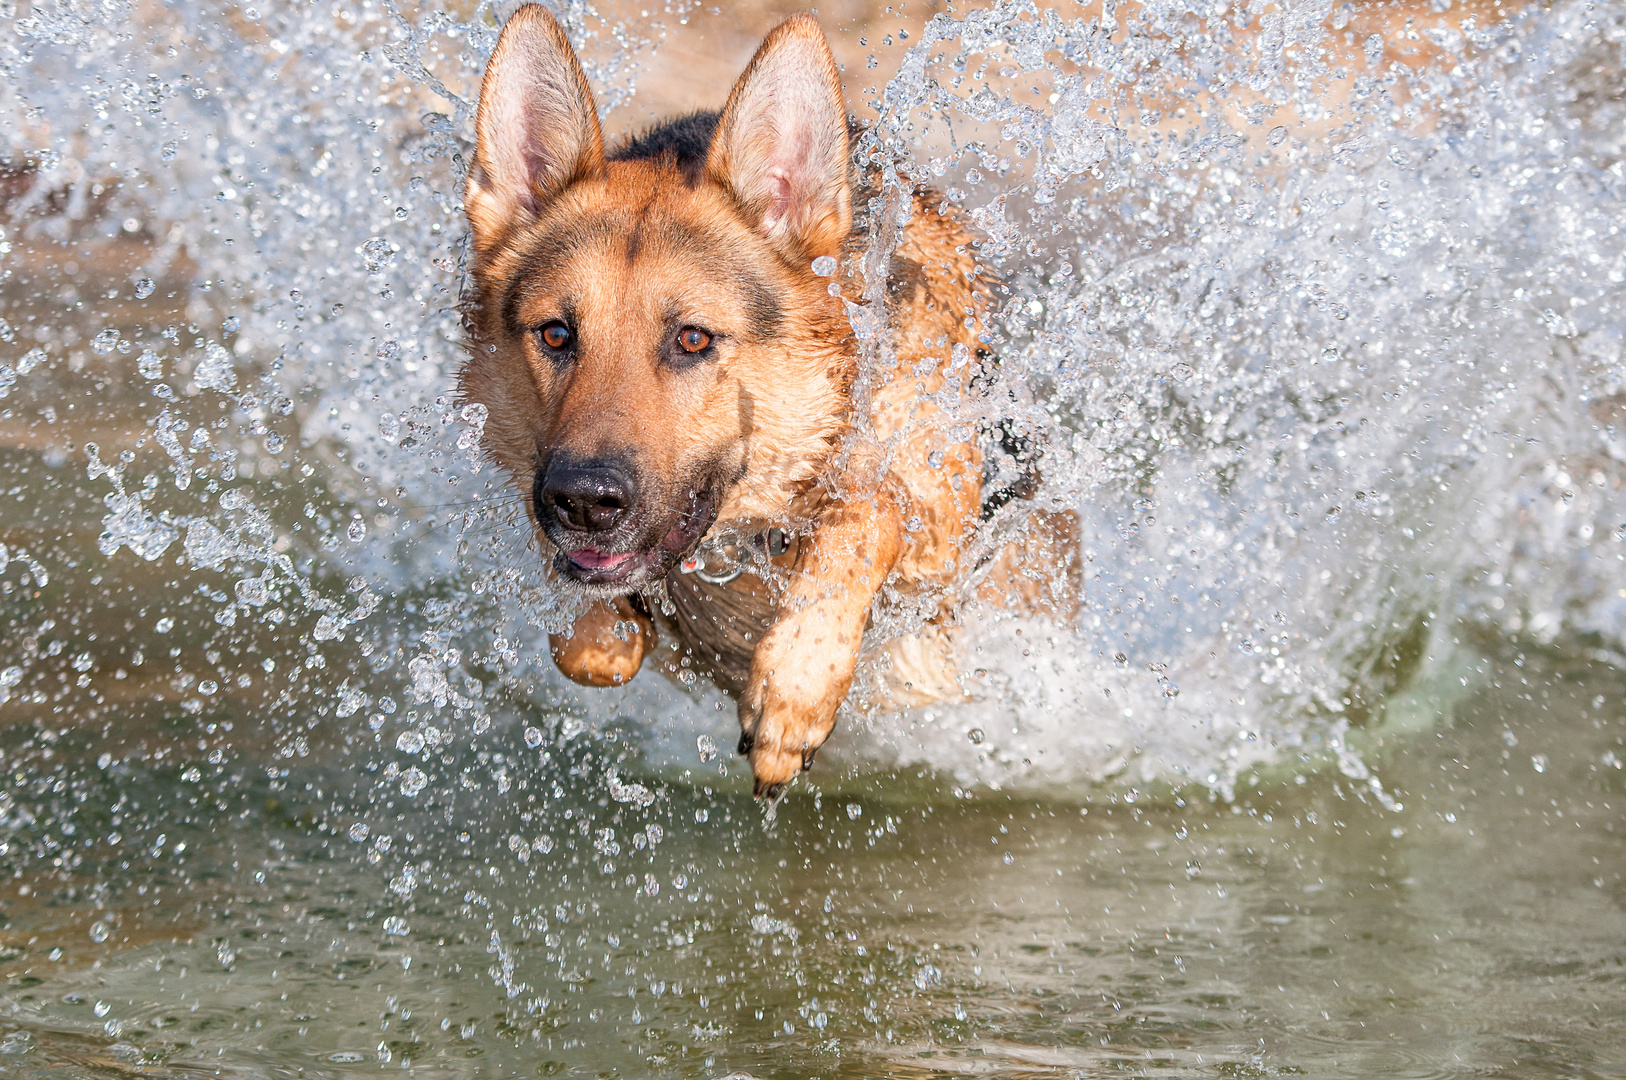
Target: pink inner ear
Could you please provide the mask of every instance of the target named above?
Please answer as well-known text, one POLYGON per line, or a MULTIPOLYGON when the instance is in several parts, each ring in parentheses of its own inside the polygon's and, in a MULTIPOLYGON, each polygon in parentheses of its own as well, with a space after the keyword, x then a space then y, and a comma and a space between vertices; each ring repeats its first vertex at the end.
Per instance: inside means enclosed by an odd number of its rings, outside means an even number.
POLYGON ((510 198, 518 208, 534 215, 540 210, 542 182, 554 164, 556 155, 550 154, 537 129, 538 115, 524 100, 515 101, 505 94, 499 99, 493 126, 498 137, 512 140, 506 153, 500 152, 486 165, 489 182, 510 198))
POLYGON ((552 159, 540 142, 532 136, 527 136, 519 149, 519 157, 524 173, 516 186, 515 199, 519 207, 535 216, 540 210, 540 183, 552 163, 552 159))
POLYGON ((768 234, 789 217, 794 225, 822 185, 818 163, 813 160, 817 141, 811 127, 819 121, 816 117, 804 112, 799 114, 781 105, 782 112, 777 127, 778 142, 774 147, 762 180, 763 193, 769 201, 760 226, 768 234))
POLYGON ((761 227, 763 232, 770 233, 777 227, 779 223, 793 212, 797 194, 792 178, 783 167, 771 167, 764 179, 764 186, 769 200, 769 204, 763 216, 761 227))

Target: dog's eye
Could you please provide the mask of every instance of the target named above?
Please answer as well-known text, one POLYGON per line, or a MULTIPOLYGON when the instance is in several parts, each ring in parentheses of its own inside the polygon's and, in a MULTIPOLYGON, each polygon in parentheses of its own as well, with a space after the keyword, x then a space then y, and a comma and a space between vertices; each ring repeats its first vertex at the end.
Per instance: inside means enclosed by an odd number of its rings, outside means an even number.
POLYGON ((538 334, 542 342, 551 349, 561 350, 567 347, 572 342, 572 335, 570 330, 562 321, 553 321, 540 328, 538 334))
POLYGON ((685 353, 697 353, 702 351, 710 345, 712 340, 711 336, 703 330, 692 326, 682 328, 678 335, 678 345, 685 353))

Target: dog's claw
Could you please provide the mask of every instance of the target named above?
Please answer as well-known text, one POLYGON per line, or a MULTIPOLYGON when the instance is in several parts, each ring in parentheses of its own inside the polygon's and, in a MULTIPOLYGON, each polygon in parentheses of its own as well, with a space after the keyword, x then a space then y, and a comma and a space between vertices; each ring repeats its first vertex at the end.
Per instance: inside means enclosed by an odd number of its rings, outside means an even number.
POLYGON ((751 752, 754 746, 755 740, 754 736, 751 732, 743 731, 740 736, 737 748, 738 754, 742 756, 748 756, 751 752))
POLYGON ((806 772, 811 770, 818 749, 811 747, 804 744, 802 751, 802 771, 806 772))
POLYGON ((754 792, 754 797, 765 798, 770 802, 775 801, 787 785, 783 783, 776 783, 764 786, 759 782, 754 792))

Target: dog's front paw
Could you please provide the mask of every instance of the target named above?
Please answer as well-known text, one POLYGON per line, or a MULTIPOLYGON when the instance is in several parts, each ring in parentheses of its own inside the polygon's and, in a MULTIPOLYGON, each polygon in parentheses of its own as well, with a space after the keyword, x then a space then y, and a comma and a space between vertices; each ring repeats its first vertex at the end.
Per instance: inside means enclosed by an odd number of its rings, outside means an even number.
POLYGON ((834 709, 812 715, 770 695, 767 703, 759 709, 750 709, 753 717, 747 718, 748 707, 743 701, 741 707, 742 731, 739 748, 750 759, 754 780, 754 796, 776 798, 787 783, 801 772, 811 768, 814 756, 834 727, 834 709))
POLYGON ((794 629, 781 625, 765 635, 754 657, 751 677, 738 705, 742 733, 738 751, 749 758, 754 776, 754 794, 772 799, 801 772, 811 769, 815 755, 833 731, 837 710, 851 683, 854 660, 844 642, 811 641, 797 649, 794 629))
POLYGON ((578 619, 568 634, 549 634, 550 650, 558 669, 577 684, 595 687, 616 686, 628 682, 638 671, 645 654, 653 648, 655 637, 653 622, 627 596, 595 601, 578 619))

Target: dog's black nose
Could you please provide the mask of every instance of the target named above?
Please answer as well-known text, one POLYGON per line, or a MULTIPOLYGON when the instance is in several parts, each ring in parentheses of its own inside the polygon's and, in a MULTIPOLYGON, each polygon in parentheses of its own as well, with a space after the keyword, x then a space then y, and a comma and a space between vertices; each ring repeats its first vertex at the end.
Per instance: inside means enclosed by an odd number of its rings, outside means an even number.
POLYGON ((609 532, 622 521, 633 506, 635 494, 633 484, 621 470, 601 465, 582 465, 556 462, 538 477, 536 499, 538 516, 544 520, 550 515, 566 528, 586 532, 609 532))

